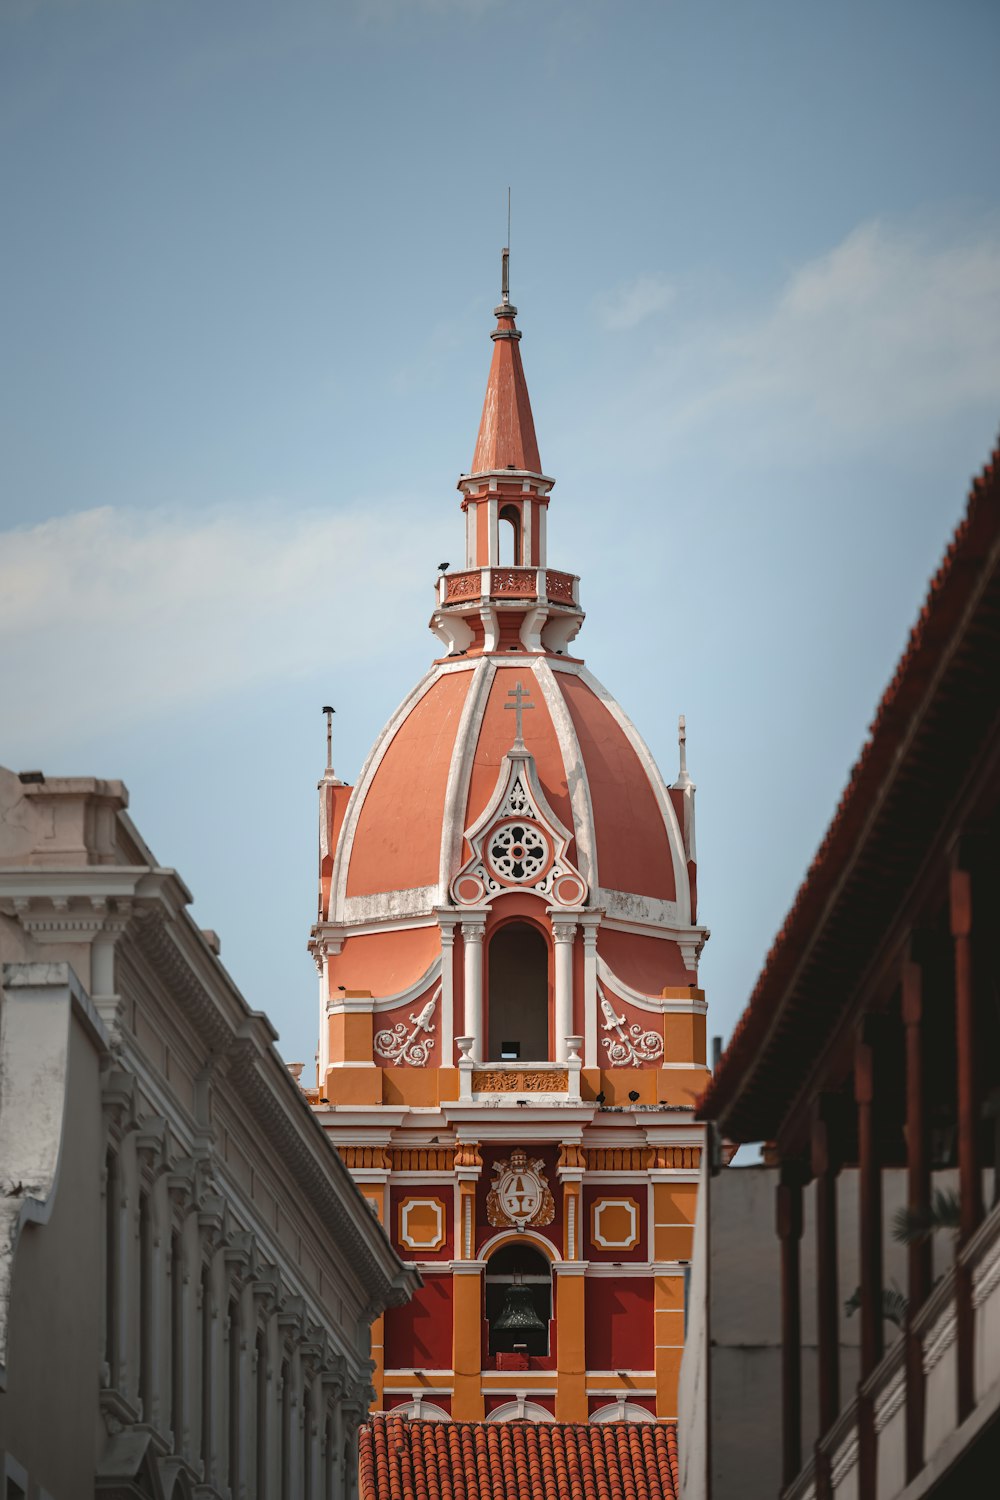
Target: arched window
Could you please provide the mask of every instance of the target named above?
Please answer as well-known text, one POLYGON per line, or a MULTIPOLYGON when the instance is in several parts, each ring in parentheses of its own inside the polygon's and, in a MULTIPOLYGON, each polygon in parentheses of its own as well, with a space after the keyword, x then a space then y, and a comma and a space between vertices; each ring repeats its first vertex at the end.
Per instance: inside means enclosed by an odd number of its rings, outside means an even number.
POLYGON ((499 511, 498 540, 498 562, 500 566, 516 566, 521 564, 523 560, 521 540, 521 517, 517 506, 507 505, 499 511))
POLYGON ((498 929, 491 938, 488 957, 489 1056, 491 1060, 541 1062, 549 1059, 549 962, 548 945, 539 930, 525 922, 512 922, 498 929))
POLYGON ((546 1356, 549 1351, 549 1332, 552 1304, 551 1268, 549 1260, 542 1252, 522 1242, 514 1242, 498 1249, 488 1261, 485 1273, 486 1316, 489 1326, 489 1354, 522 1352, 528 1356, 546 1356))

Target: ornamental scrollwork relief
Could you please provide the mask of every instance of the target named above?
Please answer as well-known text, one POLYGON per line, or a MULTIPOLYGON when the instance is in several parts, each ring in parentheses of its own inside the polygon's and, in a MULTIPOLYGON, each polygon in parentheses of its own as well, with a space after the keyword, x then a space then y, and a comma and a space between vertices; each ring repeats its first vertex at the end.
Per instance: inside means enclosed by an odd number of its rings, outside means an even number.
POLYGON ((432 1019, 440 992, 440 987, 417 1015, 409 1014, 409 1027, 402 1022, 378 1032, 374 1039, 374 1048, 379 1057, 390 1063, 405 1063, 415 1067, 425 1067, 433 1049, 435 1028, 432 1019))
POLYGON ((601 1007, 605 1020, 601 1029, 612 1034, 602 1038, 602 1044, 607 1054, 609 1066, 626 1066, 639 1067, 642 1063, 656 1061, 663 1056, 664 1049, 663 1036, 654 1031, 645 1029, 637 1023, 627 1024, 625 1015, 617 1015, 603 992, 600 999, 601 1007))
POLYGON ((494 1181, 487 1197, 487 1220, 494 1227, 515 1226, 522 1229, 529 1224, 544 1227, 552 1223, 555 1216, 554 1200, 546 1178, 543 1159, 529 1159, 523 1150, 515 1149, 508 1160, 497 1161, 493 1166, 494 1181))
POLYGON ((537 827, 526 823, 506 823, 497 828, 488 841, 488 857, 493 870, 502 878, 520 883, 529 881, 542 872, 551 857, 548 841, 537 827))
POLYGON ((477 597, 481 594, 481 576, 479 570, 446 575, 446 599, 477 597))
POLYGON ((561 906, 577 906, 586 898, 586 883, 564 854, 568 837, 531 789, 528 766, 524 761, 511 765, 507 789, 490 814, 488 825, 482 830, 466 833, 475 852, 453 881, 452 892, 458 905, 475 906, 489 902, 508 889, 530 890, 561 906))
POLYGON ((472 1077, 473 1092, 497 1093, 508 1092, 520 1093, 533 1092, 559 1093, 568 1091, 568 1072, 564 1069, 541 1071, 474 1071, 472 1077))

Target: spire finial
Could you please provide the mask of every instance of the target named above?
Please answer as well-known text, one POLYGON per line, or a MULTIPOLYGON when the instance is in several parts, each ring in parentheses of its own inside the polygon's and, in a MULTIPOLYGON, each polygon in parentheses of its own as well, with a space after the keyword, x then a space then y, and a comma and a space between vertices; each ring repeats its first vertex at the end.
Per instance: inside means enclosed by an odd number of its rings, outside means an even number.
POLYGON ((508 691, 507 696, 516 700, 504 706, 506 711, 514 710, 516 715, 514 749, 524 749, 522 715, 524 710, 530 710, 534 708, 534 704, 525 700, 531 697, 530 690, 523 688, 519 679, 514 688, 508 691))
POLYGON ((333 774, 332 753, 332 720, 335 710, 332 706, 323 706, 322 711, 326 718, 326 740, 327 750, 326 773, 333 774))
POLYGON ((511 189, 508 185, 507 222, 507 236, 506 245, 502 251, 501 304, 505 307, 509 307, 509 265, 511 218, 511 189))

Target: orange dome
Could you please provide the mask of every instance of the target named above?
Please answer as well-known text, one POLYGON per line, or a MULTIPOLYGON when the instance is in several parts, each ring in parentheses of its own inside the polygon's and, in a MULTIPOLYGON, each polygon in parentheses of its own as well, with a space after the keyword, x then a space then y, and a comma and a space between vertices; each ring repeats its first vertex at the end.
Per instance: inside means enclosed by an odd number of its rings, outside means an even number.
POLYGON ((707 933, 696 921, 693 787, 686 771, 682 720, 679 776, 669 788, 630 719, 569 649, 583 621, 577 576, 547 566, 546 516, 554 481, 543 473, 507 284, 505 251, 503 290, 472 472, 459 478, 467 550, 460 570, 441 564, 431 625, 444 650, 381 732, 353 788, 338 780, 329 762, 320 786, 320 902, 311 944, 321 979, 316 1109, 393 1242, 426 1275, 422 1303, 390 1312, 373 1338, 374 1386, 387 1407, 411 1401, 414 1369, 433 1369, 441 1418, 478 1422, 506 1411, 512 1372, 530 1368, 536 1411, 563 1421, 602 1420, 611 1376, 649 1418, 676 1413, 676 1385, 702 1132, 690 1107, 706 1082, 706 1002, 697 980, 697 960, 707 933), (525 1267, 541 1301, 536 1344, 509 1349, 497 1318, 501 1278, 525 1267), (584 1365, 600 1374, 591 1392, 584 1365))
POLYGON ((620 707, 580 664, 546 657, 512 663, 509 657, 485 656, 438 664, 415 689, 379 737, 355 788, 345 819, 326 920, 345 922, 426 914, 447 901, 450 882, 470 850, 465 834, 485 810, 515 735, 507 698, 518 680, 531 690, 532 710, 524 713, 524 742, 531 753, 548 803, 571 836, 568 852, 586 882, 590 901, 613 914, 673 929, 691 924, 687 857, 676 808, 646 746, 620 707))
POLYGON ((696 922, 692 786, 685 770, 669 789, 630 718, 567 648, 583 622, 577 577, 547 567, 546 516, 554 480, 542 474, 512 305, 501 303, 473 470, 459 479, 466 525, 466 566, 453 573, 443 564, 431 626, 447 649, 385 726, 352 790, 327 772, 322 785, 320 913, 313 946, 323 970, 322 1024, 332 1017, 339 1031, 321 1047, 321 1073, 340 1048, 363 1054, 359 1065, 455 1066, 454 1039, 463 1026, 478 1059, 487 1050, 489 969, 516 961, 489 949, 500 927, 515 920, 524 928, 522 947, 549 971, 537 979, 536 1010, 549 1000, 549 1042, 533 1036, 531 1047, 547 1046, 553 1062, 565 1058, 568 1032, 585 1035, 585 1066, 596 1067, 617 1037, 631 1066, 661 1057, 662 1041, 638 1060, 627 1028, 644 1035, 651 1013, 661 1036, 666 990, 674 1006, 696 1006, 697 956, 707 934, 696 922), (396 1040, 363 1016, 383 1015, 402 1031, 396 1040), (416 1026, 416 1052, 401 1038, 416 1026))

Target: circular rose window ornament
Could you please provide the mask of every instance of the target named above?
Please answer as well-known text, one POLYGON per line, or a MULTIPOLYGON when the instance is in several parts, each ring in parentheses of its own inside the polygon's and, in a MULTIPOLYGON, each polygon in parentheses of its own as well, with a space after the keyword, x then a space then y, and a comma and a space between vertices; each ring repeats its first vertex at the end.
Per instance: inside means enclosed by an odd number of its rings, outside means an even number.
POLYGON ((488 847, 489 863, 499 878, 506 881, 524 883, 534 880, 544 871, 550 860, 550 850, 548 840, 540 830, 533 826, 522 822, 512 822, 500 826, 490 837, 488 847))
POLYGON ((574 874, 564 874, 558 878, 553 887, 553 897, 560 905, 573 906, 580 904, 583 900, 585 893, 585 887, 581 879, 574 874))

